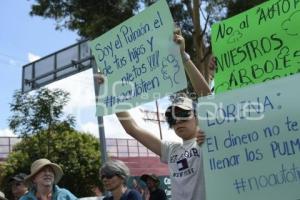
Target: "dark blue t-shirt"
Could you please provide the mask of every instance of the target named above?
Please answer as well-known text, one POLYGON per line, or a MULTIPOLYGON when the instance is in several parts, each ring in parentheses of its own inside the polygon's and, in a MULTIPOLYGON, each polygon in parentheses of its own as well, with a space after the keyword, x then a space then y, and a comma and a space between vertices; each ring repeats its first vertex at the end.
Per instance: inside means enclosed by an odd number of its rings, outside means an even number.
MULTIPOLYGON (((142 200, 142 196, 141 195, 138 191, 134 190, 127 189, 125 193, 122 196, 120 200, 142 200)), ((114 196, 108 196, 110 197, 106 197, 102 200, 114 200, 113 197, 114 196)))

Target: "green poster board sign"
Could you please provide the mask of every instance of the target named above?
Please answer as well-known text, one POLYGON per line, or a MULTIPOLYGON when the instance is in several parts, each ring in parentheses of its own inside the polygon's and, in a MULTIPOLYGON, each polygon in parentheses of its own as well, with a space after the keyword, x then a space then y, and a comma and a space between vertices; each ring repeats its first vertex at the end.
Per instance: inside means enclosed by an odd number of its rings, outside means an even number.
POLYGON ((226 199, 242 200, 265 199, 279 200, 283 199, 290 200, 295 200, 300 199, 300 191, 299 189, 300 179, 300 109, 299 104, 300 100, 300 96, 297 88, 300 83, 300 74, 291 76, 250 86, 246 88, 233 90, 211 97, 200 98, 198 106, 200 127, 206 132, 206 142, 203 146, 204 162, 204 168, 206 187, 207 200, 226 199))
POLYGON ((212 38, 213 52, 216 57, 217 63, 217 68, 215 76, 215 92, 218 93, 232 89, 239 88, 244 86, 291 75, 300 71, 300 48, 299 44, 300 38, 300 30, 299 26, 300 18, 300 0, 271 0, 256 7, 238 15, 213 25, 212 30, 212 38))
POLYGON ((183 89, 187 86, 186 79, 178 45, 173 42, 174 23, 168 6, 165 0, 160 0, 145 10, 92 41, 90 45, 98 67, 106 77, 105 83, 101 86, 97 106, 97 116, 107 115, 129 109, 144 103, 166 96, 183 89))

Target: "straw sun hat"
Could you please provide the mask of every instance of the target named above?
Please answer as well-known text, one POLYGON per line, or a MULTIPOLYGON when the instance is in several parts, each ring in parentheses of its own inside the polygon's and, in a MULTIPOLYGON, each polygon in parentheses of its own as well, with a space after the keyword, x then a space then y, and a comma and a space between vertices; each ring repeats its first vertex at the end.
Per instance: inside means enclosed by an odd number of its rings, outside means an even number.
POLYGON ((53 163, 47 159, 43 158, 41 159, 39 159, 33 162, 31 166, 31 171, 30 175, 26 176, 24 181, 27 185, 31 185, 32 184, 32 180, 35 175, 43 168, 47 166, 49 166, 53 169, 54 173, 54 183, 57 184, 60 180, 63 174, 63 172, 60 166, 55 163, 53 163))

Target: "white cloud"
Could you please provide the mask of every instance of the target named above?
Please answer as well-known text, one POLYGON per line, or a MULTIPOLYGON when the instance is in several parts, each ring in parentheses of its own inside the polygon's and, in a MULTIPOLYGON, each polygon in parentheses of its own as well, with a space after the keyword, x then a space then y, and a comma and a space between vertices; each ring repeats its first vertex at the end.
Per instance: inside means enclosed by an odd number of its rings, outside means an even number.
POLYGON ((5 137, 16 137, 16 135, 8 128, 4 128, 6 129, 0 129, 0 136, 5 137))
MULTIPOLYGON (((108 115, 110 116, 106 116, 103 118, 104 126, 105 137, 108 138, 131 138, 125 131, 122 127, 115 115, 108 115)), ((87 132, 93 135, 98 138, 99 138, 99 132, 98 125, 96 121, 95 122, 89 121, 89 122, 78 124, 79 130, 85 132, 87 132)))
MULTIPOLYGON (((65 108, 65 112, 70 113, 76 114, 76 116, 84 109, 88 108, 89 109, 95 109, 95 98, 94 87, 92 70, 87 70, 85 71, 77 74, 61 80, 55 82, 49 85, 48 88, 52 89, 57 88, 59 88, 69 92, 70 94, 70 100, 65 108)), ((95 112, 94 110, 93 115, 95 112)))
POLYGON ((116 116, 117 115, 108 115, 110 116, 105 116, 103 121, 104 121, 105 134, 106 138, 133 138, 127 134, 121 125, 116 116))
POLYGON ((80 125, 80 129, 81 131, 89 133, 95 136, 95 137, 99 137, 98 134, 98 125, 96 123, 92 122, 88 122, 84 124, 82 124, 80 125))
POLYGON ((41 58, 41 56, 36 55, 30 52, 28 54, 28 60, 29 62, 33 62, 41 58))

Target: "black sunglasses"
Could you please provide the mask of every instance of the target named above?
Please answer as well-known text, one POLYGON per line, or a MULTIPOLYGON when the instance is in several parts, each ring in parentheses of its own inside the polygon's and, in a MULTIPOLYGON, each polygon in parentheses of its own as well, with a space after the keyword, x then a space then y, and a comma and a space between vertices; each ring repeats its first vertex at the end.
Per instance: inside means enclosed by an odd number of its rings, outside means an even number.
POLYGON ((192 112, 191 110, 170 110, 166 115, 166 119, 168 123, 170 126, 170 127, 176 124, 178 120, 184 121, 188 121, 191 118, 192 112))

